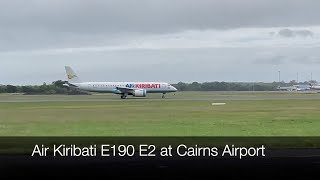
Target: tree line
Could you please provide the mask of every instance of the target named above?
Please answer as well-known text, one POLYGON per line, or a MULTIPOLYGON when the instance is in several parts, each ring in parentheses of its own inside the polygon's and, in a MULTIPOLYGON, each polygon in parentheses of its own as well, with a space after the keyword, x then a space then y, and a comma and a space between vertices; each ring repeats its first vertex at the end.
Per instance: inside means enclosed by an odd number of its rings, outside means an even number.
POLYGON ((277 91, 279 86, 283 87, 287 87, 292 86, 298 84, 302 84, 306 85, 318 83, 315 80, 302 82, 297 82, 294 80, 289 81, 291 82, 283 82, 285 81, 277 82, 266 83, 264 82, 217 82, 219 81, 212 82, 208 82, 200 83, 196 82, 188 83, 180 82, 176 84, 172 84, 180 91, 277 91))
POLYGON ((42 85, 24 86, 4 85, 0 86, 0 93, 22 93, 27 95, 42 94, 67 94, 69 95, 88 94, 88 93, 74 89, 71 89, 65 86, 62 85, 66 83, 66 81, 58 80, 59 81, 55 81, 50 84, 43 83, 42 85))
MULTIPOLYGON (((202 83, 196 82, 188 83, 180 82, 172 85, 176 87, 180 91, 276 91, 279 86, 291 86, 297 83, 295 81, 291 81, 287 83, 285 82, 274 82, 270 83, 256 82, 220 82, 216 81, 214 82, 206 82, 202 83)), ((63 85, 66 81, 59 80, 53 82, 49 84, 44 83, 43 85, 25 86, 3 85, 0 86, 0 93, 14 93, 35 94, 70 94, 68 95, 77 94, 88 94, 87 92, 79 91, 80 90, 71 89, 63 85)), ((300 82, 303 84, 308 84, 311 82, 300 82)))
POLYGON ((176 84, 175 85, 176 88, 181 91, 275 91, 279 85, 279 83, 258 83, 242 82, 244 83, 236 82, 219 82, 215 81, 217 82, 208 82, 200 83, 196 82, 190 83, 186 83, 180 82, 176 84))

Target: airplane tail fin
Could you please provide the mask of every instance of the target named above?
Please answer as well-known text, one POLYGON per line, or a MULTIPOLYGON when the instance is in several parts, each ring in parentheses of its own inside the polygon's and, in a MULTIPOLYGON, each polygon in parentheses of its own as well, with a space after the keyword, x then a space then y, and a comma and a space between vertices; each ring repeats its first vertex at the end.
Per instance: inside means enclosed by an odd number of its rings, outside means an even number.
POLYGON ((76 74, 71 67, 67 66, 65 66, 65 68, 69 84, 70 83, 80 83, 81 81, 77 75, 76 74))

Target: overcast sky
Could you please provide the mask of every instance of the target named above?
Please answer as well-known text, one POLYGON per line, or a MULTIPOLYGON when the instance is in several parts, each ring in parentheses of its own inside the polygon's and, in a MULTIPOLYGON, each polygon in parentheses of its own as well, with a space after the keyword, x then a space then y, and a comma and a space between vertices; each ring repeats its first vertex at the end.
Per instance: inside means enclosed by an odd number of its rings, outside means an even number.
POLYGON ((311 79, 311 72, 314 79, 320 81, 320 1, 315 0, 172 0, 29 0, 0 0, 0 84, 10 84, 21 85, 49 83, 59 79, 66 80, 64 66, 68 65, 74 68, 80 78, 84 81, 163 81, 171 83, 181 82, 232 81, 262 81, 267 82, 278 81, 278 71, 281 71, 281 80, 287 81, 299 78, 299 81, 306 81, 311 79))

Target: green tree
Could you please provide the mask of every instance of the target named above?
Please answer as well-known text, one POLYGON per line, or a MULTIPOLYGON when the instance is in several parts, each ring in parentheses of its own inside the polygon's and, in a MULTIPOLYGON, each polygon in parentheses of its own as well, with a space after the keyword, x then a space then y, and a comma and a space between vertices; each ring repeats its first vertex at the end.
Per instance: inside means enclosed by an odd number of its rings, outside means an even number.
POLYGON ((6 91, 6 86, 4 86, 0 85, 0 93, 5 93, 6 91))
POLYGON ((17 87, 12 85, 7 85, 6 88, 7 93, 17 93, 17 87))

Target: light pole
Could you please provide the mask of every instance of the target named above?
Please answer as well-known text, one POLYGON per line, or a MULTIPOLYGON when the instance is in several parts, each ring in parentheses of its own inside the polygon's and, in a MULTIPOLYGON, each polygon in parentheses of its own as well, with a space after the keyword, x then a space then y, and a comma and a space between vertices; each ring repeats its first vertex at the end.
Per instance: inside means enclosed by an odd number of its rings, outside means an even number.
POLYGON ((279 86, 280 84, 280 73, 282 72, 278 71, 279 75, 279 86))

